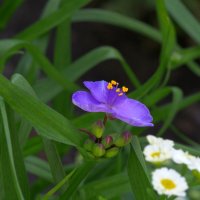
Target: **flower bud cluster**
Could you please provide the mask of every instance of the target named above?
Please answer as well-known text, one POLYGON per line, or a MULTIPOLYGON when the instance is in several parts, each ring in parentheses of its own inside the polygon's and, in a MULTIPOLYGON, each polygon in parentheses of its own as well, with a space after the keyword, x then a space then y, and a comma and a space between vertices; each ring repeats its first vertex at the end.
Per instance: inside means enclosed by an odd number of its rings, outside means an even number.
POLYGON ((102 157, 106 158, 110 158, 115 156, 119 153, 120 149, 121 148, 127 145, 131 142, 132 136, 132 135, 130 132, 126 131, 121 134, 118 136, 115 134, 103 136, 104 130, 105 128, 103 122, 100 120, 99 120, 93 124, 91 130, 92 137, 86 140, 84 144, 84 147, 87 151, 90 156, 94 158, 102 158, 102 157))

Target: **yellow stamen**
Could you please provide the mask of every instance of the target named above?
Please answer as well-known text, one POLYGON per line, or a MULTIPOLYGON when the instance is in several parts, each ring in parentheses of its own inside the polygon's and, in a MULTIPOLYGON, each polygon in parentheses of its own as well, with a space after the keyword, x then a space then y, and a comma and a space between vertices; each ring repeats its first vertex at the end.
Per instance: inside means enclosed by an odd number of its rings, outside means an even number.
POLYGON ((128 88, 124 86, 122 88, 123 93, 124 92, 128 92, 128 88))
POLYGON ((107 88, 107 89, 111 90, 109 89, 113 89, 113 85, 110 83, 108 83, 107 88))
POLYGON ((161 183, 166 189, 170 190, 176 188, 176 185, 172 180, 168 179, 163 179, 162 178, 161 183))
POLYGON ((115 86, 115 85, 119 84, 114 80, 111 80, 111 84, 115 86))
POLYGON ((120 92, 120 88, 118 88, 117 87, 116 92, 120 92))
POLYGON ((118 96, 122 96, 124 94, 122 92, 118 94, 118 96))
POLYGON ((154 152, 150 155, 154 158, 155 157, 159 157, 160 156, 160 152, 154 152))

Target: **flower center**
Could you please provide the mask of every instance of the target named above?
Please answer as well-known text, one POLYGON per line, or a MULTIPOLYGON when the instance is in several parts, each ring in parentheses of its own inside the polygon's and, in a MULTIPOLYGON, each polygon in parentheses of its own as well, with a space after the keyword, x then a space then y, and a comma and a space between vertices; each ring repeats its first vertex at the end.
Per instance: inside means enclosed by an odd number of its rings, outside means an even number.
POLYGON ((154 157, 159 157, 160 156, 160 152, 153 152, 151 155, 151 157, 156 158, 154 157))
POLYGON ((122 88, 118 88, 119 83, 114 80, 112 80, 108 83, 107 88, 108 90, 112 90, 115 86, 115 90, 118 94, 118 96, 122 96, 124 93, 128 92, 128 88, 124 86, 122 88))
POLYGON ((172 180, 168 179, 163 179, 162 178, 161 183, 165 188, 166 189, 170 190, 176 188, 176 185, 172 180))

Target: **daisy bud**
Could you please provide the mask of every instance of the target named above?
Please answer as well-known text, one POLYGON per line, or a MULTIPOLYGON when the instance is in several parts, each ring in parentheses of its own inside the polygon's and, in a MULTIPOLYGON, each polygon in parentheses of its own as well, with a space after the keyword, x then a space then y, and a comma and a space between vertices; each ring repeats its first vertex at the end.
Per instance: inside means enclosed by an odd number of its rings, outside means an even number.
POLYGON ((97 143, 96 145, 95 143, 92 149, 92 152, 95 157, 100 157, 104 155, 105 153, 105 149, 103 144, 101 144, 97 143))
POLYGON ((130 143, 132 138, 132 134, 128 131, 127 131, 123 133, 122 133, 119 138, 118 137, 114 143, 116 146, 121 147, 122 147, 130 143))
POLYGON ((93 124, 91 131, 93 134, 94 136, 95 134, 96 138, 101 138, 103 134, 104 130, 104 125, 102 121, 100 120, 99 120, 93 124))
POLYGON ((111 148, 107 150, 106 149, 105 157, 110 158, 116 156, 119 152, 119 148, 117 147, 113 147, 111 148))
POLYGON ((104 148, 108 148, 113 144, 113 140, 112 136, 107 136, 103 139, 102 144, 106 147, 104 148))
POLYGON ((84 143, 84 149, 86 149, 88 151, 92 151, 92 148, 95 143, 90 139, 87 139, 84 143))

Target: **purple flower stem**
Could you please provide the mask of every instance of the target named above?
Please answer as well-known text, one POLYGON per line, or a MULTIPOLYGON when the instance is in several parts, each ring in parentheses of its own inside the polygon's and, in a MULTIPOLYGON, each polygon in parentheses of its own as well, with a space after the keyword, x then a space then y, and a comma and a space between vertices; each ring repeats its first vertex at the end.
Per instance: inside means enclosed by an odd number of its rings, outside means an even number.
POLYGON ((100 138, 98 138, 94 141, 97 143, 101 143, 102 139, 102 137, 100 138))
POLYGON ((107 114, 105 114, 103 121, 104 126, 105 126, 108 118, 107 114))
POLYGON ((94 142, 96 139, 96 138, 91 132, 86 129, 82 128, 80 128, 79 131, 84 132, 89 135, 90 139, 92 139, 94 142))

